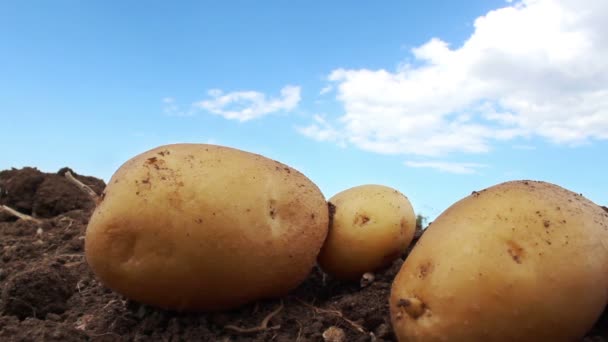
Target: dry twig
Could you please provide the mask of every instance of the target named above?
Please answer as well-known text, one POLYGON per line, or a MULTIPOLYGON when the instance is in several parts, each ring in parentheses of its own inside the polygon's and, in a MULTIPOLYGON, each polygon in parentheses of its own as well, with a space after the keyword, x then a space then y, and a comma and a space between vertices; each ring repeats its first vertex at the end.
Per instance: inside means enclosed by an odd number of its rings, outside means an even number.
POLYGON ((119 300, 113 299, 109 301, 102 309, 105 309, 114 303, 118 301, 119 300))
POLYGON ((300 321, 296 320, 296 321, 298 324, 299 328, 297 337, 295 341, 295 342, 299 342, 301 337, 301 335, 303 328, 302 323, 300 321))
POLYGON ((244 328, 233 325, 228 325, 224 326, 224 329, 235 331, 235 332, 244 334, 257 332, 269 330, 275 330, 280 328, 280 325, 273 326, 269 327, 268 326, 269 321, 282 310, 284 305, 282 300, 278 308, 273 311, 264 318, 260 325, 255 327, 249 328, 244 328))
POLYGON ((5 205, 0 205, 0 208, 10 214, 23 220, 32 221, 39 224, 41 223, 41 221, 29 215, 21 213, 5 205))
POLYGON ((74 222, 74 220, 68 217, 63 216, 59 221, 60 222, 68 221, 70 223, 64 228, 64 232, 69 230, 70 229, 74 222))
POLYGON ((295 298, 297 301, 306 306, 310 308, 314 311, 318 313, 324 313, 333 315, 339 317, 350 325, 356 330, 364 334, 368 334, 367 333, 363 327, 355 322, 345 317, 341 311, 333 309, 325 309, 317 307, 302 300, 298 298, 295 298))
POLYGON ((86 193, 92 198, 96 205, 100 202, 100 196, 93 190, 88 186, 80 181, 74 177, 70 171, 66 171, 68 172, 65 172, 65 177, 74 184, 81 190, 86 193))

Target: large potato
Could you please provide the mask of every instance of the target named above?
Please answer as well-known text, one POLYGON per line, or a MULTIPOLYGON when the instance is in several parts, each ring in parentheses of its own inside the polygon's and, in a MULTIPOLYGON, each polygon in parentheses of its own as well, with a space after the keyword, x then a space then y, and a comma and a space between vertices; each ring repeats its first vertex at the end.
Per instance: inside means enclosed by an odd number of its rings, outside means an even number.
POLYGON ((177 144, 158 147, 139 155, 125 163, 111 178, 101 202, 93 213, 86 233, 85 246, 86 258, 93 271, 106 286, 136 301, 175 310, 215 310, 231 308, 257 299, 284 295, 303 281, 314 265, 328 229, 328 211, 325 198, 315 184, 295 169, 262 156, 226 147, 196 144, 177 144))
POLYGON ((328 236, 321 250, 318 260, 320 267, 327 273, 338 279, 349 280, 359 279, 364 273, 377 270, 388 265, 403 253, 411 242, 415 233, 416 219, 413 208, 407 197, 398 191, 388 186, 370 184, 358 186, 345 190, 333 196, 329 201, 330 205, 333 209, 328 236))
POLYGON ((598 318, 608 299, 608 256, 605 244, 608 225, 608 215, 598 206, 581 196, 550 183, 527 181, 514 181, 500 184, 472 194, 451 206, 432 223, 406 260, 394 281, 390 299, 391 320, 399 341, 579 341, 598 318))

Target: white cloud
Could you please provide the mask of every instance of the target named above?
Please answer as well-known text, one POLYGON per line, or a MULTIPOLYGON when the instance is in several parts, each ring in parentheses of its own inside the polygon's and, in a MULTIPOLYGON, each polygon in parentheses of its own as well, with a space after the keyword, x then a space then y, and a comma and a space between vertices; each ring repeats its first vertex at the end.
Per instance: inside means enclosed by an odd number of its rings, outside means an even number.
POLYGON ((435 161, 406 161, 405 164, 406 166, 416 168, 429 168, 437 170, 441 172, 457 174, 474 174, 478 173, 478 169, 488 167, 484 164, 472 163, 459 163, 455 162, 435 161))
POLYGON ((328 85, 324 87, 323 87, 320 92, 320 95, 324 95, 329 93, 333 90, 333 86, 332 85, 328 85))
POLYGON ((273 113, 281 111, 290 111, 296 108, 301 98, 300 93, 301 90, 299 86, 286 86, 281 89, 281 96, 278 98, 269 98, 263 93, 255 91, 241 91, 226 93, 218 89, 213 89, 207 92, 211 99, 198 102, 193 105, 195 107, 226 118, 241 121, 246 121, 264 116, 273 113))
POLYGON ((313 119, 315 122, 309 126, 303 127, 297 127, 297 129, 301 134, 319 141, 325 141, 338 143, 339 145, 344 146, 344 140, 340 133, 329 124, 325 118, 320 115, 314 115, 313 119))
POLYGON ((362 149, 380 153, 435 156, 452 152, 481 153, 489 151, 495 141, 536 136, 558 144, 574 145, 598 139, 608 139, 608 22, 608 0, 524 0, 514 2, 476 19, 472 35, 459 47, 453 48, 445 41, 435 38, 411 50, 415 62, 401 64, 397 70, 339 69, 332 71, 328 79, 344 109, 344 114, 323 124, 316 122, 301 133, 318 140, 333 141, 326 136, 339 136, 345 141, 362 149))

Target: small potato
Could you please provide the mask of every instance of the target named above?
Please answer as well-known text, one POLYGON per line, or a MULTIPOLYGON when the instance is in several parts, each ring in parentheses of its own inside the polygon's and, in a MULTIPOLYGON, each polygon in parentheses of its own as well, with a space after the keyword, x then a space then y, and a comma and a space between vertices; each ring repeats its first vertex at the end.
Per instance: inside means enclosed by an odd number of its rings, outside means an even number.
POLYGON ((347 280, 358 280, 364 273, 377 270, 388 265, 402 254, 412 241, 415 230, 416 222, 414 211, 407 197, 395 189, 380 185, 363 185, 348 189, 337 194, 330 199, 330 211, 333 207, 333 215, 330 219, 330 227, 327 239, 318 258, 319 265, 328 274, 338 279, 347 280))
POLYGON ((471 195, 457 202, 440 215, 426 231, 408 256, 392 285, 390 304, 391 319, 398 341, 410 341, 579 341, 599 317, 608 299, 608 252, 607 248, 608 216, 601 208, 583 197, 553 184, 531 181, 514 181, 497 185, 471 195))
POLYGON ((179 310, 218 310, 231 308, 262 298, 282 296, 300 284, 312 269, 328 229, 328 211, 325 199, 317 186, 297 170, 262 156, 226 147, 196 144, 176 144, 159 147, 139 155, 128 161, 114 174, 107 187, 102 200, 92 215, 86 232, 85 247, 87 261, 95 274, 106 286, 136 301, 164 308, 179 310))

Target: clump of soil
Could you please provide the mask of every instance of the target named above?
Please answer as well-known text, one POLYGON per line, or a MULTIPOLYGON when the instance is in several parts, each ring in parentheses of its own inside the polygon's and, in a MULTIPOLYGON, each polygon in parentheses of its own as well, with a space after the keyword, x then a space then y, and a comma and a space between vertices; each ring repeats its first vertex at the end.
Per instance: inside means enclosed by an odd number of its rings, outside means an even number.
MULTIPOLYGON (((314 269, 306 281, 288 296, 281 299, 260 301, 231 311, 209 314, 178 313, 155 308, 130 301, 106 288, 96 280, 87 265, 83 255, 84 235, 94 203, 75 186, 64 180, 62 174, 47 174, 31 168, 0 172, 0 202, 39 218, 40 222, 16 220, 5 215, 0 221, 0 341, 223 341, 260 341, 297 342, 337 340, 348 341, 396 341, 390 323, 388 300, 392 281, 401 266, 406 255, 394 262, 391 267, 376 274, 374 281, 363 287, 357 283, 343 283, 326 278, 320 270, 314 269), (265 329, 258 328, 266 318, 265 329)), ((604 315, 585 341, 604 341, 608 333, 608 317, 604 315)), ((79 180, 90 186, 98 193, 102 192, 104 185, 102 181, 91 177, 78 176, 79 180)))
POLYGON ((75 328, 68 323, 56 321, 61 317, 56 315, 53 316, 49 315, 46 319, 42 320, 32 318, 28 318, 21 322, 14 316, 0 316, 0 340, 5 341, 29 341, 36 342, 40 341, 59 342, 69 342, 86 341, 91 340, 90 336, 84 332, 75 328))
MULTIPOLYGON (((68 168, 62 168, 55 174, 44 173, 34 168, 27 167, 22 169, 15 169, 0 171, 0 204, 8 206, 22 213, 41 218, 51 218, 74 209, 92 210, 95 205, 88 195, 80 190, 63 176, 68 170, 79 180, 90 187, 98 193, 102 192, 106 184, 101 180, 91 177, 87 177, 78 175, 68 168)), ((0 220, 6 220, 10 217, 4 213, 0 218, 0 220)))
POLYGON ((60 314, 66 311, 67 307, 67 300, 72 296, 74 287, 76 283, 74 277, 70 273, 68 269, 59 262, 52 262, 52 263, 36 265, 23 271, 17 273, 9 279, 3 287, 2 300, 2 310, 4 314, 16 316, 22 320, 28 317, 41 318, 45 318, 48 313, 60 314))

